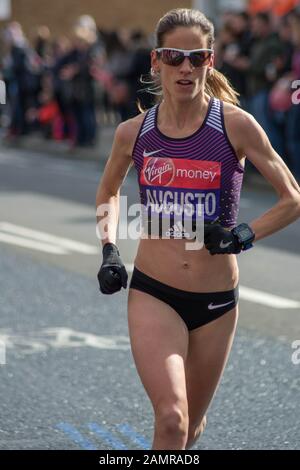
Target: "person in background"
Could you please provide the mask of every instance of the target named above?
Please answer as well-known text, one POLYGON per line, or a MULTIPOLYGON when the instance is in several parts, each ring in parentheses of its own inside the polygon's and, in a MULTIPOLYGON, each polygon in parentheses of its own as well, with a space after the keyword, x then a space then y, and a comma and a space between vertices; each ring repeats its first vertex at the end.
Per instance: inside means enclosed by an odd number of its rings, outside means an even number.
MULTIPOLYGON (((241 108, 247 109, 247 75, 246 71, 250 49, 252 42, 252 37, 250 29, 250 19, 248 13, 243 11, 233 13, 229 22, 229 26, 235 39, 227 52, 224 62, 232 70, 229 79, 232 75, 231 81, 233 86, 240 95, 241 108)), ((225 76, 227 71, 224 70, 225 76)))
POLYGON ((102 53, 102 48, 98 41, 97 30, 96 25, 93 19, 87 15, 82 15, 75 24, 73 30, 73 46, 72 50, 60 59, 56 64, 53 73, 58 74, 60 83, 64 90, 68 90, 68 105, 71 110, 75 125, 74 146, 90 146, 95 144, 97 123, 96 125, 95 98, 94 80, 91 69, 98 55, 102 53))
POLYGON ((137 115, 139 103, 144 108, 149 109, 153 104, 153 98, 150 94, 146 92, 145 88, 140 86, 143 81, 143 77, 148 75, 151 65, 150 54, 151 48, 147 36, 140 30, 132 31, 131 40, 133 47, 132 51, 133 51, 130 67, 128 73, 129 89, 130 93, 129 96, 130 118, 137 115))
POLYGON ((269 92, 278 77, 277 65, 278 59, 282 57, 284 53, 284 47, 277 33, 273 31, 272 26, 271 18, 268 13, 258 13, 252 20, 251 30, 253 37, 253 41, 250 50, 249 60, 246 68, 249 100, 249 111, 258 121, 268 135, 273 146, 278 153, 284 154, 284 142, 272 117, 269 106, 269 92))
POLYGON ((4 31, 4 39, 6 50, 2 63, 3 67, 3 76, 7 86, 7 96, 10 108, 10 122, 7 136, 8 140, 28 133, 30 126, 26 119, 26 114, 29 109, 36 107, 36 101, 38 92, 40 88, 40 80, 42 69, 42 63, 38 55, 29 45, 21 26, 18 22, 11 22, 4 31))

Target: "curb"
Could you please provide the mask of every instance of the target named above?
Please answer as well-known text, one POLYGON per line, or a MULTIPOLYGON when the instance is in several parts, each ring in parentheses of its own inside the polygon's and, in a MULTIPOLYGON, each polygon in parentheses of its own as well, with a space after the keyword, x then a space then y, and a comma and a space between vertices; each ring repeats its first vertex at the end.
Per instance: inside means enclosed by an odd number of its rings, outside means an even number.
POLYGON ((101 130, 97 139, 97 144, 93 147, 81 147, 72 148, 68 142, 62 141, 62 142, 44 139, 38 134, 27 136, 23 136, 10 141, 6 139, 2 138, 0 142, 0 146, 3 148, 9 148, 17 150, 22 150, 31 151, 39 153, 45 153, 54 157, 58 157, 58 156, 70 159, 79 160, 83 160, 102 161, 107 159, 109 155, 115 130, 115 127, 108 127, 101 130))

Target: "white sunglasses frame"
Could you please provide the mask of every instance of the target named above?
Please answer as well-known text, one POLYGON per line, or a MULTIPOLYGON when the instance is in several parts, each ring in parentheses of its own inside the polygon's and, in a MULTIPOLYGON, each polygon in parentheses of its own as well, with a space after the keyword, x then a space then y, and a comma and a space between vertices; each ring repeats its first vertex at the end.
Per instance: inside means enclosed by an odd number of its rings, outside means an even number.
POLYGON ((191 53, 196 52, 207 52, 214 53, 214 51, 213 49, 203 48, 201 49, 187 50, 175 48, 161 47, 163 48, 155 48, 156 53, 157 52, 160 52, 164 50, 169 50, 178 51, 183 53, 185 57, 189 57, 191 53))

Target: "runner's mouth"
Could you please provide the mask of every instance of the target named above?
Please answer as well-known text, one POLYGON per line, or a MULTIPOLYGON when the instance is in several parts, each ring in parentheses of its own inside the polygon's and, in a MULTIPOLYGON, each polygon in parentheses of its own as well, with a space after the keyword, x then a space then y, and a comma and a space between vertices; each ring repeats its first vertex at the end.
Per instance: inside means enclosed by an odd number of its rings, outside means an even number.
POLYGON ((190 80, 178 80, 176 83, 183 86, 189 86, 193 84, 194 83, 190 80))

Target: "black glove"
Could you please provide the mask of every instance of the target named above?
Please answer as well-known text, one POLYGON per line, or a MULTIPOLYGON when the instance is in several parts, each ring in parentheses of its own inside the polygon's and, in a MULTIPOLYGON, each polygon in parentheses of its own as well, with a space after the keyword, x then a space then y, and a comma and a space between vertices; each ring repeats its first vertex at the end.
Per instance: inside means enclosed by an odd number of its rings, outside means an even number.
POLYGON ((232 232, 225 229, 218 223, 212 224, 205 224, 204 231, 204 242, 205 246, 209 251, 211 255, 220 254, 237 254, 242 251, 242 247, 236 235, 235 236, 232 232))
POLYGON ((122 286, 125 290, 127 286, 128 275, 125 267, 120 257, 120 254, 116 245, 112 243, 106 243, 103 247, 103 261, 100 269, 97 276, 98 278, 100 291, 104 294, 112 294, 120 290, 122 286))

